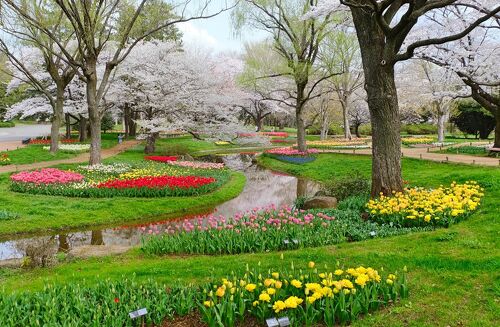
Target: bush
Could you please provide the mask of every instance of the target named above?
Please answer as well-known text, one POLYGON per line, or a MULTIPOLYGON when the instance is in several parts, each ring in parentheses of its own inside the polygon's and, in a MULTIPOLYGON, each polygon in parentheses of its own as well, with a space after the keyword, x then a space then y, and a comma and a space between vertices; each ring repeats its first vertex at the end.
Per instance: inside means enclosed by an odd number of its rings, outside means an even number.
POLYGON ((421 124, 408 124, 403 126, 402 128, 402 132, 411 135, 423 135, 436 134, 437 132, 437 126, 427 123, 423 123, 421 124))
POLYGON ((354 196, 365 196, 369 194, 370 190, 370 183, 368 179, 361 177, 363 175, 358 171, 354 171, 346 176, 338 179, 334 179, 323 184, 322 186, 322 190, 326 195, 336 197, 339 202, 349 197, 354 196))
POLYGON ((361 212, 365 211, 366 204, 369 200, 369 196, 367 195, 357 195, 355 196, 351 196, 339 202, 337 208, 340 210, 350 210, 354 211, 361 212))
POLYGON ((6 128, 15 127, 15 123, 10 121, 0 121, 0 128, 6 128))
POLYGON ((105 134, 108 130, 109 131, 113 130, 115 123, 112 116, 110 112, 106 112, 102 118, 101 123, 101 129, 105 134))
POLYGON ((361 135, 372 135, 372 131, 371 124, 364 124, 359 127, 360 136, 361 135))
POLYGON ((458 128, 464 133, 474 135, 482 139, 487 139, 492 131, 494 130, 496 122, 494 116, 475 101, 461 101, 451 119, 451 122, 455 123, 458 128))

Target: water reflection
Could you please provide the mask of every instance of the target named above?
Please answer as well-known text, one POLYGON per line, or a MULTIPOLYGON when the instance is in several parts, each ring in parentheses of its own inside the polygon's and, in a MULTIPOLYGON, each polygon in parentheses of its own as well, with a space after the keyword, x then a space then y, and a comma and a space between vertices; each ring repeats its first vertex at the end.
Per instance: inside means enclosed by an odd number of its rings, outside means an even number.
POLYGON ((163 232, 173 225, 178 224, 187 219, 200 219, 211 214, 218 216, 232 216, 238 213, 247 211, 257 207, 266 207, 273 204, 277 206, 286 205, 292 205, 296 197, 314 194, 318 189, 318 185, 305 179, 297 178, 258 167, 255 161, 255 156, 251 154, 237 154, 214 157, 214 156, 202 158, 203 160, 224 162, 231 169, 243 171, 247 178, 247 182, 241 194, 236 198, 220 205, 202 215, 181 217, 169 220, 122 226, 100 230, 94 230, 35 237, 31 238, 0 243, 0 260, 21 258, 29 252, 38 253, 32 249, 40 248, 40 252, 54 253, 59 252, 69 252, 73 249, 84 246, 117 246, 128 247, 138 245, 144 235, 163 232))

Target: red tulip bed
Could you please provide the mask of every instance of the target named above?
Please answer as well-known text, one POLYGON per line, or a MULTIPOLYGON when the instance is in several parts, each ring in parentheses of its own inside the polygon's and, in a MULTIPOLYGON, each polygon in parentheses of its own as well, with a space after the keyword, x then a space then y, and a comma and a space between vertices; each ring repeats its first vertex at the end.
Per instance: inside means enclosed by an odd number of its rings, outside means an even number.
POLYGON ((24 193, 78 197, 100 198, 121 196, 128 197, 154 197, 177 196, 194 196, 203 194, 213 191, 228 181, 231 173, 226 169, 197 169, 189 167, 182 167, 152 162, 145 162, 134 166, 123 164, 100 165, 88 167, 84 166, 79 167, 74 171, 67 171, 51 168, 32 171, 25 171, 11 175, 11 183, 10 187, 12 191, 24 193))
MULTIPOLYGON (((48 145, 52 142, 51 141, 50 139, 33 139, 29 141, 30 146, 31 145, 48 145)), ((68 144, 71 143, 76 143, 80 141, 77 139, 62 139, 61 138, 60 143, 68 144)))
POLYGON ((179 160, 178 159, 178 157, 174 156, 147 156, 143 158, 146 160, 160 162, 166 163, 179 160))

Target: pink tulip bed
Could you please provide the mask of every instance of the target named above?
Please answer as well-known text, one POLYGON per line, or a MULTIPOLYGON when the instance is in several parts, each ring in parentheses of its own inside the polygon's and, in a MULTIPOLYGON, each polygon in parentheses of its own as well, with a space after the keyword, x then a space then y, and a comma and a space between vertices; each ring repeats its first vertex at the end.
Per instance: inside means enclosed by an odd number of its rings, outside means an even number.
POLYGON ((295 164, 305 164, 316 160, 316 155, 320 152, 316 149, 308 149, 307 151, 303 152, 293 148, 279 148, 275 149, 268 150, 263 154, 265 155, 284 162, 295 164))
POLYGON ((347 241, 357 241, 377 237, 381 237, 428 229, 415 227, 411 228, 402 228, 394 226, 382 225, 361 219, 359 211, 350 209, 339 210, 335 209, 326 209, 305 211, 291 208, 287 206, 279 208, 272 206, 263 208, 256 208, 248 212, 237 214, 232 217, 228 217, 212 215, 176 222, 164 226, 152 225, 149 229, 145 226, 141 227, 147 236, 143 240, 142 250, 148 254, 160 255, 169 254, 232 254, 275 251, 329 245, 347 241))

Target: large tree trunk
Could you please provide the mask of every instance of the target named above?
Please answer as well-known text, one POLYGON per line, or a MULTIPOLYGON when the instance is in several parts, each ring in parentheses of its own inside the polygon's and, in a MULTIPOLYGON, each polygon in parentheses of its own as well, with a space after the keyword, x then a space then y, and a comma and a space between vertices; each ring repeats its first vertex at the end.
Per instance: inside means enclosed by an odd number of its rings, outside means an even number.
POLYGON ((329 126, 329 122, 328 115, 326 114, 322 117, 322 121, 320 135, 320 140, 326 140, 328 137, 329 126))
POLYGON ((87 118, 81 115, 80 114, 79 127, 79 142, 85 142, 87 138, 87 118))
POLYGON ((297 84, 297 92, 296 113, 297 136, 297 140, 298 150, 303 152, 307 151, 305 123, 303 115, 303 108, 304 106, 303 101, 305 89, 305 85, 297 84))
POLYGON ((344 129, 344 138, 350 140, 352 139, 352 136, 350 130, 350 125, 348 113, 348 99, 343 99, 345 100, 340 101, 341 103, 343 115, 344 129))
POLYGON ((65 135, 66 139, 70 139, 71 137, 71 118, 69 114, 65 114, 65 135))
POLYGON ((61 90, 58 86, 57 91, 55 105, 51 125, 51 136, 50 153, 54 153, 58 152, 60 139, 59 134, 59 130, 61 126, 64 113, 63 114, 64 98, 64 89, 61 90))
POLYGON ((497 110, 496 121, 495 135, 494 146, 496 148, 500 148, 500 110, 497 110))
POLYGON ((90 149, 90 154, 89 165, 95 165, 100 164, 102 160, 101 155, 101 116, 98 105, 97 100, 97 78, 95 74, 90 74, 87 78, 86 90, 90 129, 91 144, 90 149))
POLYGON ((385 37, 370 11, 366 11, 362 8, 351 8, 359 42, 361 46, 361 51, 365 80, 365 87, 368 97, 368 104, 371 116, 373 144, 372 173, 372 185, 371 196, 375 197, 382 193, 386 195, 391 195, 393 191, 402 191, 403 185, 401 166, 401 152, 400 119, 398 104, 397 93, 394 76, 394 67, 392 63, 385 61, 393 58, 384 58, 385 37))
POLYGON ((130 112, 129 105, 126 103, 124 108, 123 121, 125 137, 126 139, 129 135, 129 120, 130 112))
POLYGON ((358 124, 354 124, 354 131, 357 138, 360 138, 361 137, 359 129, 360 125, 358 124))
POLYGON ((256 132, 258 132, 262 131, 263 127, 263 119, 261 117, 257 117, 256 121, 255 119, 256 128, 256 132))
POLYGON ((446 114, 444 114, 440 111, 438 111, 437 123, 438 133, 438 138, 437 142, 439 143, 443 143, 445 140, 445 130, 446 118, 446 114))
POLYGON ((155 147, 157 138, 159 137, 159 133, 149 133, 147 137, 146 142, 145 151, 144 149, 145 154, 150 154, 154 153, 156 149, 155 147))

